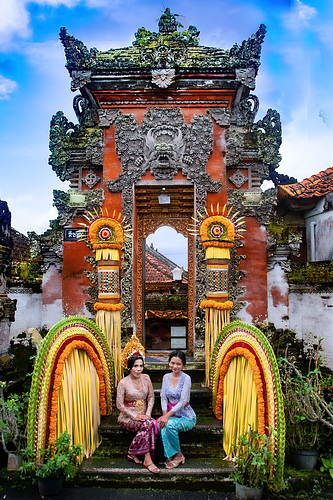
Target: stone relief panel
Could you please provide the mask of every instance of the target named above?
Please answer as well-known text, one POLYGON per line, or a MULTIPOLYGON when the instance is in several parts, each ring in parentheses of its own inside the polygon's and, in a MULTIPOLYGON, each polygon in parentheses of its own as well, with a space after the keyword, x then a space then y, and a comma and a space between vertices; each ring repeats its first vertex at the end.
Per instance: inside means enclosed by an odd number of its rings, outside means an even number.
POLYGON ((212 180, 206 172, 207 162, 213 146, 213 125, 209 115, 195 115, 190 125, 185 124, 184 118, 179 108, 149 108, 141 126, 137 123, 133 115, 119 115, 116 120, 116 151, 122 162, 123 171, 115 181, 109 181, 107 185, 109 190, 114 192, 123 190, 125 186, 134 184, 149 169, 156 180, 172 180, 179 168, 187 178, 196 183, 202 182, 215 192, 221 188, 221 183, 212 180))

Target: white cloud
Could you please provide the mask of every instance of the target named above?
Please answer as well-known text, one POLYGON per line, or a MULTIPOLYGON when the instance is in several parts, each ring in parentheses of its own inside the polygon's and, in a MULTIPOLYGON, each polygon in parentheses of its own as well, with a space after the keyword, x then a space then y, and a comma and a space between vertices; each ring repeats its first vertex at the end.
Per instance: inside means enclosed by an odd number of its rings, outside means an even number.
POLYGON ((295 177, 300 181, 321 171, 326 169, 333 164, 333 137, 332 130, 325 125, 320 118, 319 115, 315 116, 312 111, 304 104, 293 112, 291 121, 283 127, 283 139, 280 151, 282 158, 278 172, 295 177))
POLYGON ((55 7, 59 7, 61 5, 71 8, 78 4, 83 0, 36 0, 32 1, 26 0, 4 0, 1 4, 0 29, 0 43, 1 51, 8 50, 14 37, 19 37, 26 40, 31 34, 30 21, 30 17, 27 5, 35 3, 35 4, 55 7))
POLYGON ((305 4, 299 1, 298 4, 298 8, 299 18, 301 22, 305 22, 305 23, 310 20, 317 15, 317 11, 315 8, 305 4))
POLYGON ((25 6, 26 2, 21 0, 7 0, 1 4, 0 29, 0 45, 2 50, 6 49, 13 36, 18 36, 26 39, 30 34, 29 23, 30 21, 29 14, 25 6))
POLYGON ((10 94, 14 92, 18 88, 18 84, 14 81, 4 77, 3 75, 0 75, 0 100, 4 100, 9 98, 10 94))

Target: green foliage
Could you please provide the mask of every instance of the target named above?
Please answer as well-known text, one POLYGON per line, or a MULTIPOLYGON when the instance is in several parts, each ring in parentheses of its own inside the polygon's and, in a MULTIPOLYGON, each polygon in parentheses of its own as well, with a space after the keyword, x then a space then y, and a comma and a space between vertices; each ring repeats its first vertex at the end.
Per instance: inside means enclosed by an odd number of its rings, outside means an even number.
POLYGON ((323 472, 329 472, 330 475, 333 479, 333 456, 331 456, 327 458, 323 457, 320 457, 320 461, 321 460, 323 465, 320 467, 320 471, 323 472))
POLYGON ((13 285, 16 282, 20 282, 28 284, 37 284, 41 283, 42 279, 42 274, 41 272, 39 259, 31 258, 27 261, 13 263, 11 271, 11 281, 13 285))
POLYGON ((276 434, 276 431, 272 430, 269 435, 260 435, 257 431, 253 431, 250 426, 249 432, 244 435, 240 435, 238 439, 238 443, 234 445, 236 454, 236 467, 232 474, 234 481, 242 485, 250 487, 261 487, 268 481, 274 465, 276 465, 276 461, 273 459, 273 455, 270 449, 270 441, 272 434, 276 434))
POLYGON ((325 386, 331 382, 331 377, 322 378, 320 369, 321 361, 320 351, 321 346, 321 338, 318 345, 309 351, 308 356, 308 367, 302 372, 301 363, 296 364, 296 360, 288 356, 288 351, 285 358, 280 358, 279 362, 284 399, 286 423, 286 437, 289 447, 296 449, 303 449, 307 450, 318 449, 320 445, 322 432, 322 427, 326 425, 326 434, 333 429, 333 405, 325 399, 324 394, 325 386))
POLYGON ((15 394, 9 394, 6 399, 4 394, 6 387, 6 383, 0 380, 0 433, 2 445, 5 452, 8 453, 11 451, 20 451, 22 447, 26 445, 27 419, 27 411, 29 398, 29 394, 27 391, 21 395, 15 394))
POLYGON ((82 453, 82 445, 71 445, 71 436, 65 431, 53 442, 45 449, 40 449, 36 452, 30 446, 23 450, 23 464, 20 470, 23 476, 24 476, 34 473, 36 477, 42 478, 49 477, 56 477, 63 476, 68 479, 73 478, 76 474, 79 462, 79 459, 82 453))
POLYGON ((317 263, 292 263, 291 270, 288 275, 288 279, 290 283, 299 284, 320 284, 318 283, 333 284, 333 262, 321 263, 323 262, 317 263))

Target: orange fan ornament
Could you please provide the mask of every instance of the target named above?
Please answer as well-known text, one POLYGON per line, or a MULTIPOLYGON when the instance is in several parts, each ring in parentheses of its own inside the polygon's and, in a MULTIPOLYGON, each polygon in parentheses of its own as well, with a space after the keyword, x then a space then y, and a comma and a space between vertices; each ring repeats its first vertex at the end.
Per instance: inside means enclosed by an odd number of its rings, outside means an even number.
MULTIPOLYGON (((226 205, 220 210, 219 203, 215 210, 212 204, 210 208, 210 213, 206 210, 206 216, 199 215, 202 221, 196 220, 194 221, 200 225, 199 232, 203 246, 206 250, 207 271, 206 280, 207 286, 206 295, 206 299, 201 302, 200 307, 206 310, 205 331, 206 378, 206 383, 209 384, 209 373, 212 354, 217 337, 223 327, 230 323, 230 310, 234 303, 228 299, 228 263, 230 259, 230 249, 234 246, 235 238, 241 236, 241 232, 246 231, 243 227, 244 221, 243 217, 237 217, 239 211, 231 215, 232 207, 227 213, 226 205)), ((193 232, 197 233, 196 225, 193 232)))
POLYGON ((112 217, 110 217, 107 211, 98 214, 97 210, 95 216, 89 212, 87 218, 89 222, 87 232, 81 239, 88 239, 91 244, 96 255, 95 258, 97 263, 98 279, 98 301, 93 305, 96 312, 96 323, 104 334, 108 342, 113 357, 115 372, 115 383, 117 384, 122 377, 121 360, 121 319, 120 312, 124 307, 120 300, 120 258, 122 246, 124 242, 124 237, 130 237, 130 233, 127 226, 124 227, 121 220, 121 216, 115 217, 115 210, 112 217))

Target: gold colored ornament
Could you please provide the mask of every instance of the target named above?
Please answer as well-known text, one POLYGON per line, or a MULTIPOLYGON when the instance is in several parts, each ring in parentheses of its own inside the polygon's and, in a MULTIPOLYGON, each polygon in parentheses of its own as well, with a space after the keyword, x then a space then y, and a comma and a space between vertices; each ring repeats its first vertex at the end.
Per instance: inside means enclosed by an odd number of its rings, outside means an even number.
POLYGON ((125 345, 121 358, 121 362, 122 366, 124 369, 128 369, 128 365, 127 363, 129 358, 134 355, 142 356, 144 359, 145 352, 144 348, 135 334, 134 332, 129 342, 125 345))

